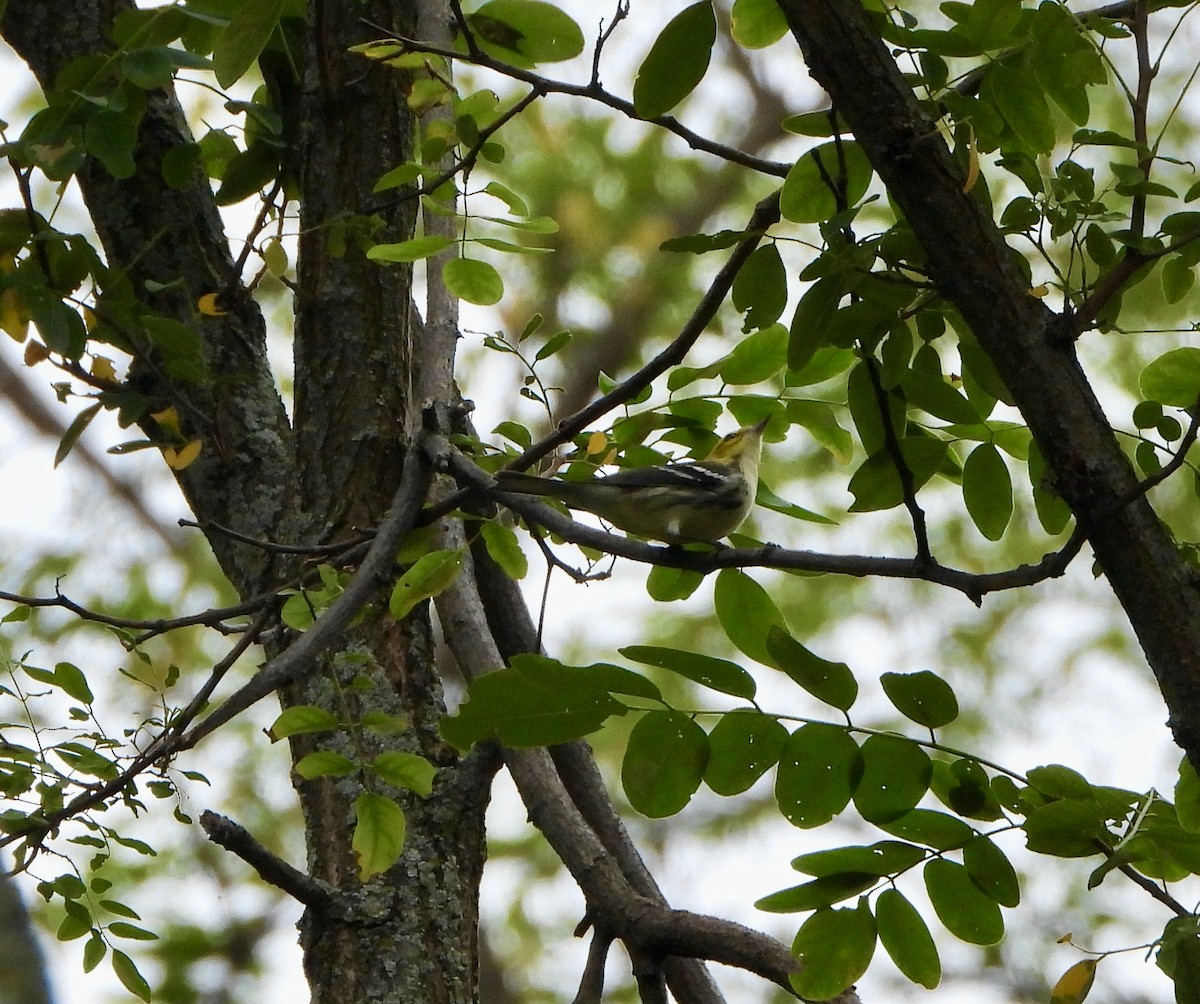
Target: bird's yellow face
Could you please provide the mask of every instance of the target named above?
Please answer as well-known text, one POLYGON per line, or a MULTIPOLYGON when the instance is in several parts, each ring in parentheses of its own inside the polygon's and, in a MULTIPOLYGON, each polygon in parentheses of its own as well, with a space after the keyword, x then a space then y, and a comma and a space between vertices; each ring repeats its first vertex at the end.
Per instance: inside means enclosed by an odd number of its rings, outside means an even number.
POLYGON ((743 427, 722 437, 707 457, 707 461, 726 462, 733 461, 748 449, 754 449, 760 442, 768 420, 764 419, 755 425, 743 427))

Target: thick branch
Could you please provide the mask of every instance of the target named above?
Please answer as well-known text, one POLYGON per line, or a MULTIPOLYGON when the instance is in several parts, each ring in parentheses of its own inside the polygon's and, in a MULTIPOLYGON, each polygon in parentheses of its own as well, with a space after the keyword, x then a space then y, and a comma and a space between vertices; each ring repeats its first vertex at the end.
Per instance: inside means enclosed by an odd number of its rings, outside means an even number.
POLYGON ((1028 292, 1028 283, 1016 258, 979 202, 963 191, 963 175, 935 124, 928 119, 858 0, 778 0, 815 79, 825 87, 842 117, 847 121, 928 255, 930 272, 942 291, 958 308, 1013 395, 1045 459, 1054 490, 1070 505, 1102 568, 1129 617, 1168 705, 1175 738, 1194 763, 1200 763, 1200 601, 1188 568, 1144 496, 1123 505, 1137 491, 1137 481, 1074 354, 1069 320, 1056 316, 1028 292))

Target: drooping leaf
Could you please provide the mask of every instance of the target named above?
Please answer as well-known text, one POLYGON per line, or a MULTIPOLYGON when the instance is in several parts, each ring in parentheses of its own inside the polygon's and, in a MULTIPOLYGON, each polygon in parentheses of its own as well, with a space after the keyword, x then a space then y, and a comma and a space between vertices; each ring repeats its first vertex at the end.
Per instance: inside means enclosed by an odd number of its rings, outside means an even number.
POLYGON ((817 656, 781 628, 773 625, 768 631, 767 647, 775 665, 806 691, 818 699, 843 711, 848 711, 857 697, 858 686, 851 670, 843 663, 835 663, 817 656))
POLYGON ((668 670, 709 688, 748 700, 753 698, 756 692, 756 686, 753 678, 745 669, 730 661, 710 656, 663 647, 638 645, 625 647, 619 650, 622 655, 636 662, 668 670))
POLYGON ((654 119, 669 112, 695 89, 707 71, 716 37, 716 19, 710 0, 699 0, 676 15, 659 34, 637 72, 633 87, 634 108, 641 118, 654 119))
POLYGON ((654 711, 643 715, 631 731, 622 764, 622 784, 631 805, 641 813, 652 818, 661 818, 675 814, 685 807, 701 783, 709 756, 708 735, 690 716, 676 711, 654 711))
POLYGON ((973 882, 964 866, 944 858, 934 858, 925 865, 923 873, 927 893, 938 917, 950 932, 960 939, 971 944, 990 945, 998 943, 1004 935, 1004 923, 1000 908, 994 900, 982 892, 973 882))
POLYGON ((771 628, 776 627, 786 631, 786 623, 781 612, 764 588, 747 574, 737 569, 723 569, 718 574, 714 591, 714 606, 717 617, 727 637, 741 651, 756 661, 769 666, 774 664, 767 645, 767 638, 771 628))
POLYGON ((1007 466, 996 447, 990 443, 981 443, 968 456, 962 468, 962 491, 967 510, 976 526, 986 539, 993 541, 1001 540, 1013 513, 1013 501, 1011 477, 1007 466))
POLYGON ((928 989, 934 989, 939 985, 942 971, 937 947, 927 926, 917 910, 898 890, 893 888, 880 893, 875 906, 879 940, 895 964, 908 979, 928 989))
POLYGON ((456 258, 447 262, 443 268, 443 279, 449 291, 454 295, 470 303, 488 307, 500 301, 504 293, 504 285, 501 276, 493 266, 483 261, 464 258, 456 258))
POLYGON ((352 839, 352 848, 358 864, 360 880, 365 882, 375 875, 385 872, 396 863, 403 849, 406 835, 406 818, 402 808, 393 800, 385 796, 364 791, 356 798, 355 809, 356 822, 352 839))
POLYGON ((424 555, 400 576, 393 588, 389 602, 389 613, 398 620, 406 617, 421 602, 437 595, 454 581, 462 567, 463 555, 460 550, 441 550, 424 555))
POLYGON ((217 39, 213 51, 213 68, 218 84, 227 89, 245 74, 265 47, 278 22, 284 6, 284 0, 244 0, 217 39))
POLYGON ((837 995, 855 983, 867 969, 873 956, 877 933, 876 923, 864 898, 853 908, 819 910, 802 925, 793 942, 793 952, 801 962, 802 970, 788 977, 795 991, 803 997, 815 1000, 825 1000, 837 995))

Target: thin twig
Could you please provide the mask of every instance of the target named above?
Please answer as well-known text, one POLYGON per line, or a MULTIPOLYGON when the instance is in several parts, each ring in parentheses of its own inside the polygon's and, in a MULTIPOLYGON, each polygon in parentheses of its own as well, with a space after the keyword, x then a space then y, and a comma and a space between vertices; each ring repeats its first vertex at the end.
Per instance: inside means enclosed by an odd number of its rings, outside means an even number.
POLYGON ((704 550, 665 547, 609 533, 578 522, 529 496, 499 492, 492 477, 443 442, 444 452, 438 455, 461 485, 496 500, 530 522, 570 542, 643 563, 691 570, 704 574, 724 568, 759 567, 868 577, 899 578, 925 581, 960 591, 978 606, 987 593, 1025 587, 1062 575, 1083 546, 1085 535, 1078 527, 1061 549, 1047 554, 1038 562, 991 573, 971 573, 940 564, 934 559, 832 554, 783 548, 771 544, 755 548, 716 547, 704 550))
POLYGON ((390 32, 385 26, 364 20, 364 24, 374 29, 391 34, 395 40, 410 50, 480 66, 538 89, 544 93, 557 93, 589 99, 617 111, 631 119, 657 125, 682 139, 694 150, 704 152, 763 174, 780 178, 787 176, 792 164, 757 157, 716 142, 689 129, 672 116, 664 115, 648 119, 639 116, 632 102, 618 97, 595 83, 580 85, 552 79, 508 64, 481 51, 462 53, 390 32))

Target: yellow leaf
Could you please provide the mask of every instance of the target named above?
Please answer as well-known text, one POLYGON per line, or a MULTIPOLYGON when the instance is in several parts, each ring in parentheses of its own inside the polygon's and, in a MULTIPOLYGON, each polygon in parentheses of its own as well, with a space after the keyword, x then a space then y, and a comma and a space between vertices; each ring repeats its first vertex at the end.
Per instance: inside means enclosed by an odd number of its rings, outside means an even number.
POLYGON ((85 305, 82 309, 83 316, 86 330, 90 333, 93 332, 98 323, 98 318, 93 310, 85 305))
POLYGON ((150 417, 155 421, 162 431, 170 436, 177 437, 182 436, 178 414, 175 407, 171 406, 158 412, 152 413, 150 417))
POLYGON ((92 359, 91 371, 92 375, 99 380, 109 382, 115 382, 116 378, 116 374, 114 365, 112 361, 106 357, 101 356, 97 356, 92 359))
POLYGON ((30 316, 22 298, 16 289, 6 288, 0 292, 0 327, 19 343, 23 342, 27 334, 30 316))
POLYGON ((202 448, 201 440, 195 439, 178 449, 171 447, 166 447, 162 450, 164 458, 169 466, 174 470, 182 470, 189 466, 198 456, 202 448))
POLYGON ((32 366, 48 358, 50 354, 49 349, 35 339, 29 341, 26 345, 24 352, 24 363, 28 366, 32 366))
POLYGON ((589 436, 586 451, 589 456, 595 455, 600 453, 608 446, 608 436, 602 431, 595 431, 589 436))
POLYGON ((1045 297, 1048 293, 1048 288, 1045 284, 1031 288, 1028 292, 1032 297, 1040 299, 1045 297))
POLYGON ((220 316, 225 316, 228 312, 221 309, 218 305, 219 293, 208 293, 201 296, 197 302, 197 308, 202 315, 215 317, 220 316))
POLYGON ((1060 978, 1052 990, 1051 1004, 1080 1004, 1086 997, 1091 988, 1098 963, 1097 959, 1085 959, 1070 967, 1060 978))

